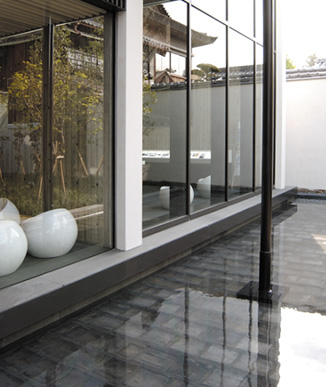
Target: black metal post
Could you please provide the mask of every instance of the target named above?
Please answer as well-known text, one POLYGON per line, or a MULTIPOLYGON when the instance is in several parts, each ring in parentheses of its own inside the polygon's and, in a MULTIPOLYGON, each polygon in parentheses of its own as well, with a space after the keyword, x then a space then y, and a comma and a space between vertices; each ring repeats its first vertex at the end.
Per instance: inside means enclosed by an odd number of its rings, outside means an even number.
POLYGON ((187 97, 186 102, 187 106, 186 115, 186 168, 186 214, 190 216, 190 168, 191 146, 190 136, 191 120, 191 105, 192 85, 191 81, 192 53, 192 40, 191 17, 191 8, 190 4, 187 4, 187 56, 186 63, 187 85, 187 97))
POLYGON ((42 151, 43 161, 42 167, 43 189, 43 210, 47 211, 52 209, 52 204, 53 182, 52 178, 53 158, 53 82, 53 61, 54 39, 54 27, 49 20, 49 24, 43 28, 43 128, 43 147, 42 151))
POLYGON ((262 193, 261 216, 261 244, 260 259, 259 282, 259 292, 271 292, 271 261, 272 251, 271 243, 272 221, 272 187, 273 165, 273 97, 274 74, 273 63, 274 50, 273 43, 274 32, 273 29, 273 0, 264 0, 264 61, 263 84, 263 137, 262 160, 262 193))
MULTIPOLYGON (((230 86, 229 73, 230 75, 229 68, 229 28, 227 25, 226 30, 226 69, 225 92, 225 107, 226 105, 225 114, 225 181, 224 179, 225 185, 225 202, 228 202, 229 198, 229 151, 228 153, 229 145, 229 94, 230 86)), ((228 1, 227 6, 228 8, 228 1)))
POLYGON ((114 236, 113 226, 115 223, 113 217, 108 214, 114 214, 113 208, 114 196, 114 185, 112 173, 114 169, 114 149, 113 144, 115 143, 114 138, 114 97, 115 93, 114 86, 114 76, 115 70, 114 66, 115 62, 113 57, 114 47, 114 25, 115 21, 114 14, 109 11, 104 17, 104 40, 103 44, 104 58, 104 104, 103 127, 103 137, 104 141, 102 150, 103 154, 104 167, 103 170, 103 188, 104 194, 103 198, 104 212, 104 228, 103 232, 104 244, 107 248, 113 246, 113 234, 114 236))
POLYGON ((261 242, 259 276, 259 282, 251 281, 240 290, 237 294, 237 298, 251 299, 266 303, 279 303, 286 289, 277 285, 271 285, 271 278, 272 248, 272 199, 273 177, 273 138, 274 116, 274 49, 273 42, 274 38, 273 7, 273 0, 264 0, 264 11, 263 15, 264 25, 264 61, 263 84, 263 115, 262 170, 262 193, 261 216, 261 242))

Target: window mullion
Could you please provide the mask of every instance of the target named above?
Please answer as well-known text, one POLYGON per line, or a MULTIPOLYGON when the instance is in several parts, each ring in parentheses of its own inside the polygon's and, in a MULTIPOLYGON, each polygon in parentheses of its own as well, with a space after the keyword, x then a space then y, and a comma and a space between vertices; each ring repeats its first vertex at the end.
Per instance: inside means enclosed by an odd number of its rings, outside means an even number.
POLYGON ((42 147, 43 154, 42 175, 41 179, 43 180, 43 207, 44 211, 52 210, 53 200, 53 146, 53 63, 54 41, 54 26, 50 22, 49 25, 43 28, 43 149, 42 147))

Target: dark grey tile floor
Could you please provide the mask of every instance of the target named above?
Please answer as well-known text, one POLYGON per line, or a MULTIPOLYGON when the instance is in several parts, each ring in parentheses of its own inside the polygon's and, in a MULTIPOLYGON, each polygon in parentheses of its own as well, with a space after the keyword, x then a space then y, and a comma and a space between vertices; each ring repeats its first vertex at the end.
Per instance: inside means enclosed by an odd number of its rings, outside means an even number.
POLYGON ((260 238, 260 223, 253 223, 157 273, 112 296, 100 304, 28 341, 0 355, 0 386, 140 386, 144 387, 177 386, 326 386, 326 205, 310 203, 299 203, 275 214, 273 222, 273 283, 288 287, 281 304, 270 306, 252 301, 237 299, 236 294, 248 281, 257 279, 260 238))

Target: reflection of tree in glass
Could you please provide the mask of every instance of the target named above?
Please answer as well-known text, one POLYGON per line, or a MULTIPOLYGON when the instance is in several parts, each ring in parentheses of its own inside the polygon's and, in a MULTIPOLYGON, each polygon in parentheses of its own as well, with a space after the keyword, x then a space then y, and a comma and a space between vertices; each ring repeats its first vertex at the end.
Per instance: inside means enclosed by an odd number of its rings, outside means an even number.
MULTIPOLYGON (((65 26, 55 28, 54 59, 55 72, 53 92, 53 129, 56 140, 53 153, 65 154, 65 128, 77 131, 84 128, 92 121, 97 122, 96 131, 102 128, 100 116, 96 114, 103 99, 103 88, 99 86, 103 75, 99 70, 99 66, 94 65, 94 57, 103 61, 103 55, 98 41, 87 42, 82 51, 74 51, 71 29, 65 26)), ((29 60, 24 62, 24 69, 15 73, 12 82, 8 88, 9 98, 9 108, 15 111, 15 123, 17 127, 16 137, 28 134, 34 147, 35 163, 39 158, 39 143, 43 126, 42 102, 42 42, 37 40, 30 50, 29 60)))
POLYGON ((42 124, 42 107, 41 103, 42 93, 42 73, 41 48, 41 42, 36 41, 30 50, 30 60, 23 62, 24 69, 13 74, 11 82, 8 87, 7 93, 2 98, 1 103, 7 106, 9 113, 12 118, 12 127, 14 140, 12 144, 15 150, 15 156, 18 166, 20 165, 24 171, 20 149, 25 137, 29 136, 30 142, 34 152, 33 159, 36 165, 38 165, 40 133, 40 128, 42 124))
MULTIPOLYGON (((79 28, 84 32, 78 30, 80 23, 56 27, 54 37, 54 79, 52 96, 53 100, 53 160, 66 156, 71 152, 71 140, 67 144, 67 134, 71 138, 82 138, 91 142, 97 133, 102 130, 103 102, 103 25, 102 18, 93 19, 90 24, 86 23, 79 28)), ((15 72, 12 76, 6 93, 0 93, 0 103, 8 109, 11 125, 7 128, 12 131, 13 137, 12 145, 15 150, 15 158, 18 166, 24 175, 24 157, 22 144, 27 142, 31 146, 34 174, 40 178, 42 169, 41 145, 43 126, 43 48, 42 40, 37 38, 29 48, 28 59, 24 62, 21 70, 15 72)), ((80 155, 86 150, 85 146, 82 152, 77 149, 82 163, 85 156, 80 155)), ((38 189, 38 198, 40 199, 40 189, 38 189)), ((85 170, 85 162, 81 170, 85 170)))
POLYGON ((150 131, 153 126, 153 124, 151 121, 150 116, 152 112, 152 105, 154 105, 157 101, 157 99, 156 92, 152 90, 152 86, 148 80, 147 77, 143 77, 143 135, 148 135, 150 131))
POLYGON ((193 69, 190 74, 197 76, 198 78, 199 79, 195 79, 200 81, 207 80, 205 81, 211 80, 219 76, 220 70, 219 68, 214 65, 210 64, 203 63, 197 65, 198 69, 193 69))
POLYGON ((313 54, 308 56, 306 60, 307 66, 307 67, 311 67, 315 66, 318 62, 318 58, 314 52, 313 54))

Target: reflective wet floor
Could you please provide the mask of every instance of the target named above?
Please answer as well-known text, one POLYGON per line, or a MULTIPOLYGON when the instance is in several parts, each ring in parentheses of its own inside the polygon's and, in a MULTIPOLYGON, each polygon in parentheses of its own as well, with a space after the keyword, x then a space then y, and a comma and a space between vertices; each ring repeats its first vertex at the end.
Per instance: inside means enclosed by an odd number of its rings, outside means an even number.
POLYGON ((273 284, 288 287, 281 303, 270 306, 236 298, 238 291, 251 280, 257 280, 260 238, 260 223, 253 223, 196 252, 182 261, 159 272, 110 297, 106 301, 28 341, 23 343, 0 356, 0 386, 139 386, 143 387, 178 386, 326 386, 326 204, 298 203, 274 214, 273 227, 273 284))

